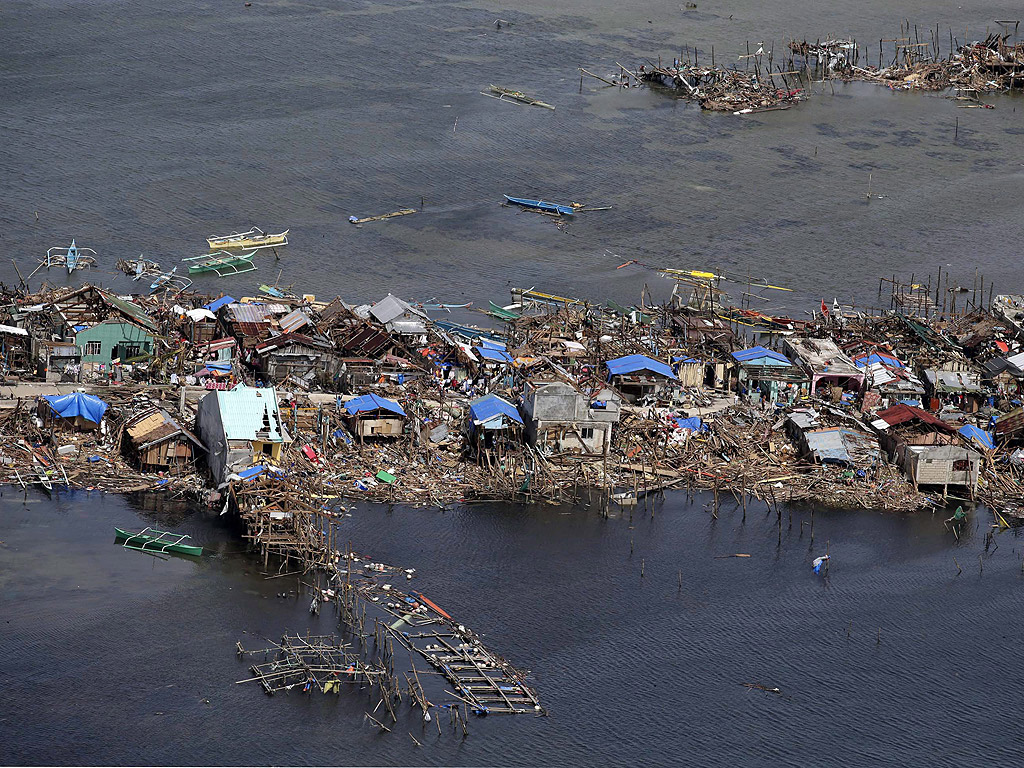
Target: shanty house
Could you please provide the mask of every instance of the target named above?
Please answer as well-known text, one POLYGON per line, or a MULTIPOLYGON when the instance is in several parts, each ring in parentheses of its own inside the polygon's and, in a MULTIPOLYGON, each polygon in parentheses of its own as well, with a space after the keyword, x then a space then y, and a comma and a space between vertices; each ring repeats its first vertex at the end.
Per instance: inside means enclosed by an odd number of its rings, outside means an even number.
POLYGON ((782 402, 793 403, 808 396, 810 388, 810 376, 781 353, 759 346, 731 353, 736 363, 736 387, 741 395, 746 395, 753 405, 759 403, 762 399, 771 404, 782 402))
POLYGON ((939 410, 945 406, 952 406, 966 413, 974 413, 980 408, 987 395, 986 390, 981 386, 980 373, 969 371, 928 370, 924 371, 927 387, 927 393, 930 397, 932 410, 939 410))
POLYGON ((47 382, 76 382, 80 380, 81 366, 81 348, 76 344, 72 342, 44 340, 33 338, 32 342, 37 376, 42 377, 47 382))
POLYGON ((882 445, 915 485, 944 486, 944 495, 949 485, 965 486, 972 495, 976 491, 980 466, 980 454, 958 444, 955 428, 927 411, 904 404, 899 404, 878 413, 871 426, 879 433, 882 445))
POLYGON ((372 394, 367 394, 350 399, 344 403, 344 407, 349 416, 350 431, 361 440, 368 437, 398 437, 402 435, 407 414, 397 402, 372 394))
POLYGON ((910 400, 920 405, 925 394, 925 387, 918 377, 887 349, 868 348, 852 356, 853 363, 865 373, 866 379, 865 383, 870 393, 874 393, 874 398, 865 395, 865 406, 871 401, 885 408, 894 403, 910 400))
POLYGON ((530 380, 525 385, 521 408, 524 418, 526 439, 531 444, 556 452, 605 454, 610 446, 613 424, 619 421, 621 403, 619 395, 608 387, 589 394, 563 381, 530 380))
POLYGON ((661 361, 642 355, 634 354, 607 361, 605 365, 608 371, 608 380, 622 395, 629 402, 635 402, 648 395, 657 395, 664 391, 673 382, 677 382, 678 378, 669 365, 661 361))
POLYGON ((369 314, 390 332, 396 335, 414 343, 424 343, 426 339, 426 323, 429 318, 425 313, 402 300, 389 293, 386 297, 376 304, 369 308, 369 314))
POLYGON ((125 452, 134 457, 142 471, 171 471, 184 468, 205 452, 205 448, 196 436, 182 426, 165 410, 154 407, 130 417, 124 424, 125 439, 123 445, 125 452))
POLYGON ((230 303, 219 308, 218 316, 226 329, 238 342, 241 348, 250 349, 254 347, 270 334, 273 314, 266 305, 254 304, 230 303))
POLYGON ((284 444, 291 441, 280 416, 276 391, 272 387, 254 388, 240 384, 231 390, 210 392, 200 401, 196 423, 196 428, 200 438, 207 448, 207 461, 212 477, 219 483, 224 482, 228 475, 260 461, 276 462, 280 460, 284 444))
POLYGON ((803 430, 799 446, 807 459, 817 464, 836 464, 859 469, 868 468, 881 462, 882 454, 878 441, 875 436, 861 431, 840 427, 803 430))
POLYGON ((323 381, 330 381, 336 371, 336 358, 333 353, 333 348, 329 341, 323 338, 316 338, 295 332, 288 332, 270 338, 256 345, 253 352, 253 363, 264 373, 267 380, 280 383, 290 378, 296 382, 304 382, 307 387, 316 379, 323 381))
POLYGON ((106 290, 92 285, 85 285, 53 304, 59 327, 53 330, 65 341, 73 341, 81 350, 81 361, 83 368, 93 371, 116 360, 123 362, 151 356, 155 348, 156 324, 141 307, 106 290))
POLYGON ((66 428, 81 430, 97 430, 109 405, 99 397, 81 392, 74 392, 66 395, 51 395, 42 397, 40 401, 39 414, 45 424, 51 424, 66 428))
POLYGON ((497 395, 492 393, 476 399, 470 403, 467 424, 467 431, 478 455, 486 451, 500 449, 503 442, 519 442, 523 432, 524 422, 516 406, 497 395))
POLYGON ((802 366, 811 376, 810 392, 813 396, 819 394, 819 384, 828 387, 831 401, 839 401, 844 391, 859 393, 864 388, 865 374, 831 339, 787 338, 783 343, 785 349, 788 353, 787 357, 802 366))
POLYGON ((1024 391, 1024 352, 1009 358, 1000 356, 992 358, 982 363, 982 376, 999 394, 1018 398, 1024 391))

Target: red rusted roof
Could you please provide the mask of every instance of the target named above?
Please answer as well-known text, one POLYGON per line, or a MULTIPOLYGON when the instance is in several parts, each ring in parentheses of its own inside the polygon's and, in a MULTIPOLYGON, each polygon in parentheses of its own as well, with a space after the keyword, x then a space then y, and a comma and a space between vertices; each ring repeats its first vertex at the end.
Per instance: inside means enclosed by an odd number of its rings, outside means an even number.
POLYGON ((891 427, 912 421, 917 420, 947 432, 954 432, 954 428, 934 415, 919 408, 901 403, 879 412, 876 416, 891 427))

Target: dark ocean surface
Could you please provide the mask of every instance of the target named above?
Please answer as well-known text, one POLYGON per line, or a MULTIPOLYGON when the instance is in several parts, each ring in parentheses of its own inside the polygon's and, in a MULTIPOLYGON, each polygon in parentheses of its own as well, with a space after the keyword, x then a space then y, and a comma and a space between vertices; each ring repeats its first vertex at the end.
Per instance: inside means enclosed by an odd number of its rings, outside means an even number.
POLYGON ((1024 755, 1018 648, 1024 629, 1021 594, 1024 541, 1016 530, 997 534, 985 545, 992 515, 978 510, 959 541, 943 526, 944 513, 908 516, 816 509, 812 541, 809 508, 783 512, 782 522, 751 504, 746 514, 725 504, 715 520, 702 497, 670 496, 653 511, 607 520, 587 509, 476 506, 453 512, 356 506, 344 525, 354 545, 377 560, 418 569, 415 585, 512 662, 529 669, 550 716, 472 718, 465 741, 442 720, 442 736, 404 704, 392 733, 382 735, 362 718, 378 703, 359 693, 266 696, 257 686, 233 684, 251 675, 234 653, 234 642, 258 649, 287 631, 335 632, 338 622, 329 606, 311 618, 306 595, 278 598, 279 592, 302 589, 297 576, 268 580, 225 519, 154 500, 145 503, 81 492, 49 499, 8 489, 0 500, 1 740, 4 764, 238 764, 791 765, 1016 766, 1024 755), (198 563, 125 550, 113 541, 113 527, 152 526, 188 533, 210 551, 198 563), (813 574, 810 561, 827 549, 833 558, 828 578, 813 574), (779 695, 747 689, 746 682, 782 689, 779 695))
MULTIPOLYGON (((369 302, 390 291, 405 298, 501 303, 512 284, 592 299, 636 302, 646 281, 663 298, 671 284, 624 262, 749 273, 795 289, 764 308, 800 313, 823 299, 872 304, 880 275, 934 273, 940 265, 967 286, 978 270, 1002 292, 1024 292, 1021 268, 1024 99, 993 95, 994 110, 960 109, 943 95, 895 92, 871 85, 813 84, 811 100, 789 111, 747 116, 710 114, 647 89, 609 89, 587 77, 580 92, 578 65, 602 75, 689 47, 727 63, 761 41, 779 51, 790 37, 896 38, 901 20, 973 40, 1020 14, 1019 4, 708 2, 688 11, 678 2, 259 2, 3 2, 0 18, 0 281, 14 282, 13 257, 26 275, 49 247, 76 240, 99 251, 100 268, 86 277, 126 291, 139 286, 114 273, 114 261, 143 254, 166 265, 203 252, 206 237, 254 225, 293 232, 279 264, 261 255, 259 273, 196 279, 196 289, 242 295, 276 279, 322 297, 369 302), (563 233, 549 219, 501 207, 502 193, 614 207, 578 217, 563 233), (557 106, 554 112, 505 104, 479 95, 491 83, 525 90, 557 106), (421 214, 355 228, 346 219, 421 205, 421 214)), ((472 719, 469 738, 425 728, 412 710, 383 737, 362 718, 377 703, 360 694, 267 696, 233 682, 248 676, 233 643, 255 647, 287 630, 335 631, 329 610, 311 618, 295 578, 266 580, 230 522, 165 502, 80 493, 48 497, 4 490, 0 504, 0 764, 346 764, 1018 766, 1024 762, 1019 646, 1024 635, 1022 541, 1014 531, 986 540, 991 515, 979 509, 959 542, 936 516, 818 510, 800 509, 778 521, 753 508, 710 515, 704 499, 671 494, 655 512, 605 521, 588 509, 473 507, 452 512, 359 506, 345 523, 355 548, 419 571, 418 586, 513 662, 530 669, 550 717, 472 719), (160 560, 115 546, 112 528, 154 525, 190 534, 213 553, 200 561, 160 560), (827 580, 809 569, 827 545, 834 558, 827 580), (781 696, 749 690, 744 682, 781 688, 781 696)))

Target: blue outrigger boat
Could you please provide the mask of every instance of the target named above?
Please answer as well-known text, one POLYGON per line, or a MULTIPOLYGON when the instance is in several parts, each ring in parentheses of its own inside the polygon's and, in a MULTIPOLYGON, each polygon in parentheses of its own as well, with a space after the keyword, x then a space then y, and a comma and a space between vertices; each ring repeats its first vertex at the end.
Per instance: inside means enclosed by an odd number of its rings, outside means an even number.
POLYGON ((575 211, 574 207, 544 201, 512 197, 504 195, 507 202, 527 208, 553 214, 562 215, 574 215, 575 211))

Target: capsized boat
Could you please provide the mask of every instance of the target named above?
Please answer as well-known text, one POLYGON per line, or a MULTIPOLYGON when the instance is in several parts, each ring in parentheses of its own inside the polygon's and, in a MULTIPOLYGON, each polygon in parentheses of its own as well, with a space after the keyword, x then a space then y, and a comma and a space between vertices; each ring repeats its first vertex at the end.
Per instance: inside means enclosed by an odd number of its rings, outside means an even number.
POLYGON ((574 215, 575 211, 574 207, 544 201, 512 197, 504 195, 507 202, 526 208, 558 215, 574 215))
POLYGON ((258 269, 252 262, 257 250, 253 250, 248 253, 233 253, 226 251, 219 251, 214 253, 186 258, 182 261, 187 264, 189 274, 208 272, 214 272, 219 276, 245 273, 258 269))
POLYGON ((159 274, 150 286, 151 293, 160 290, 169 290, 176 294, 185 290, 191 286, 193 281, 185 276, 176 275, 177 265, 170 271, 165 273, 159 274))
POLYGON ((249 231, 223 236, 217 236, 206 238, 211 250, 228 249, 256 249, 288 245, 287 236, 290 230, 277 234, 268 234, 257 227, 252 227, 249 231))
POLYGON ((522 104, 554 110, 554 106, 528 95, 520 91, 502 87, 491 84, 489 88, 490 93, 483 94, 502 100, 511 100, 522 104))
POLYGON ((148 527, 137 533, 130 532, 115 527, 116 539, 124 542, 123 546, 127 548, 152 552, 172 552, 189 555, 198 556, 202 555, 203 547, 182 543, 191 536, 156 530, 148 527))

